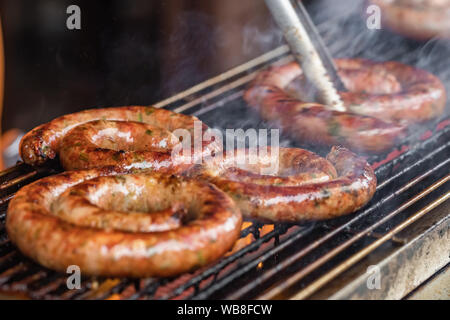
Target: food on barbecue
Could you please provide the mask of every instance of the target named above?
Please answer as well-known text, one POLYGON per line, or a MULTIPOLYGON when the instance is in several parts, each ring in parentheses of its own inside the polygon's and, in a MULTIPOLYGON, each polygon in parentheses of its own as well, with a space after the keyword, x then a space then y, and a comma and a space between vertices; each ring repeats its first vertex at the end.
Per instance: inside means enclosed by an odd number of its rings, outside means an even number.
POLYGON ((381 17, 384 24, 395 31, 410 37, 423 40, 435 37, 450 37, 450 0, 371 0, 372 4, 379 6, 381 10, 381 17))
POLYGON ((231 248, 240 234, 242 217, 231 198, 212 185, 205 182, 158 173, 146 174, 119 174, 110 168, 67 172, 45 178, 24 187, 15 195, 8 208, 6 226, 10 238, 23 253, 46 267, 64 272, 69 265, 78 265, 83 275, 128 276, 134 277, 173 276, 205 265, 219 258, 231 248))
POLYGON ((41 165, 59 155, 64 169, 68 170, 98 168, 108 165, 118 166, 127 169, 135 168, 140 169, 150 168, 169 171, 176 173, 184 170, 191 164, 196 162, 197 157, 207 154, 213 149, 213 142, 203 142, 202 154, 197 154, 194 148, 195 122, 199 123, 201 134, 208 128, 195 117, 176 113, 166 110, 140 106, 129 106, 112 108, 88 110, 60 117, 46 124, 39 126, 28 133, 23 137, 20 147, 20 154, 25 163, 32 165, 41 165), (172 148, 178 141, 172 133, 179 128, 188 130, 192 138, 192 161, 172 158, 172 148))
POLYGON ((232 197, 240 209, 244 217, 276 222, 297 222, 305 220, 317 220, 333 218, 353 212, 365 205, 372 197, 376 188, 376 178, 372 169, 366 161, 342 147, 333 147, 326 160, 311 152, 302 149, 288 148, 280 148, 278 155, 278 171, 271 174, 261 174, 262 171, 273 165, 273 155, 271 149, 251 162, 249 152, 236 152, 234 157, 229 157, 207 164, 200 175, 214 184, 232 197))
POLYGON ((275 122, 293 136, 302 142, 324 145, 342 145, 354 150, 376 153, 391 149, 396 143, 406 135, 408 124, 426 121, 442 114, 445 107, 446 95, 444 86, 438 78, 428 72, 396 62, 383 62, 379 63, 361 59, 340 59, 336 61, 340 76, 349 91, 340 93, 348 112, 331 111, 327 106, 312 102, 307 102, 308 89, 302 76, 302 71, 298 64, 293 62, 282 66, 272 68, 260 73, 246 92, 244 98, 250 106, 258 110, 264 119, 275 122))
POLYGON ((152 163, 152 168, 167 167, 172 167, 171 153, 166 151, 173 149, 179 142, 173 134, 167 130, 144 123, 128 121, 110 121, 98 120, 79 125, 67 133, 62 140, 59 147, 60 153, 60 160, 63 167, 70 170, 87 169, 94 167, 108 165, 113 166, 119 163, 121 166, 134 167, 142 166, 143 163, 152 163))

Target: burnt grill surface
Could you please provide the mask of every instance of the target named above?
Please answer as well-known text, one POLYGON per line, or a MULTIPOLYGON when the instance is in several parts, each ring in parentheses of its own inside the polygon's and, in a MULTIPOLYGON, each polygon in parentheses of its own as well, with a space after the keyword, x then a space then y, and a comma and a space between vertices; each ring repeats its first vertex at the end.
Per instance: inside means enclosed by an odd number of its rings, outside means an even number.
MULTIPOLYGON (((370 163, 375 164, 378 183, 377 192, 369 204, 354 214, 330 221, 297 225, 247 223, 241 234, 241 249, 235 251, 208 267, 192 273, 169 279, 125 279, 83 278, 81 290, 69 290, 66 284, 67 276, 41 267, 22 255, 9 240, 4 227, 5 216, 8 202, 20 187, 38 179, 62 171, 56 162, 47 167, 35 169, 22 163, 0 174, 0 294, 37 299, 163 299, 280 298, 287 298, 325 276, 329 275, 331 271, 357 254, 366 256, 382 245, 401 249, 407 241, 398 236, 397 230, 412 219, 417 217, 421 209, 447 198, 449 189, 450 139, 450 119, 447 108, 446 115, 425 125, 412 128, 410 137, 392 153, 368 157, 370 163)), ((326 15, 313 5, 310 9, 328 45, 335 56, 350 56, 370 58, 378 60, 396 60, 425 68, 439 76, 450 93, 450 71, 447 66, 450 49, 449 43, 433 40, 424 45, 385 31, 363 36, 361 32, 372 32, 355 26, 364 22, 359 12, 337 22, 340 28, 330 27, 326 15)), ((181 96, 170 103, 170 109, 197 115, 211 127, 226 128, 271 128, 246 107, 242 99, 242 92, 255 71, 274 63, 291 59, 285 49, 281 49, 259 64, 251 64, 225 80, 206 85, 200 90, 181 96)), ((294 143, 284 136, 283 145, 307 147, 323 155, 325 150, 294 143)))

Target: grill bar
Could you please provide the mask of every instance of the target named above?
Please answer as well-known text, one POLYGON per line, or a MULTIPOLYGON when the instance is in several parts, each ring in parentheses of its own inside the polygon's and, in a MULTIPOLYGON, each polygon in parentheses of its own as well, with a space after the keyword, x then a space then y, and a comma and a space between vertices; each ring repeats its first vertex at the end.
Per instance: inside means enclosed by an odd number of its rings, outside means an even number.
MULTIPOLYGON (((335 249, 330 251, 312 264, 289 279, 287 285, 280 285, 262 296, 262 300, 272 298, 279 294, 287 287, 297 282, 311 272, 327 262, 357 241, 361 239, 371 232, 377 227, 381 225, 419 200, 450 180, 450 174, 434 184, 423 192, 419 194, 405 203, 399 208, 390 213, 377 223, 364 230, 345 242, 335 249)), ((412 217, 404 222, 395 229, 371 244, 366 248, 350 258, 327 274, 316 281, 316 282, 293 298, 305 298, 335 276, 374 250, 383 243, 391 238, 391 236, 416 220, 429 211, 442 203, 449 198, 450 193, 448 193, 440 198, 412 217)))
MULTIPOLYGON (((372 252, 387 241, 392 239, 392 237, 419 219, 426 214, 446 201, 450 198, 450 191, 415 214, 410 218, 385 235, 354 255, 343 263, 338 266, 316 281, 299 294, 292 297, 294 299, 302 299, 307 297, 317 290, 322 286, 360 260, 372 252)), ((421 198, 431 192, 440 187, 446 182, 450 181, 450 175, 448 175, 427 189, 427 192, 420 194, 406 203, 400 208, 387 216, 385 221, 411 205, 417 201, 417 198, 421 198)), ((355 238, 359 236, 364 236, 364 234, 360 233, 355 238)), ((372 231, 368 229, 367 232, 372 231)))
MULTIPOLYGON (((286 228, 284 226, 280 226, 273 231, 266 235, 258 239, 254 242, 243 249, 223 259, 216 265, 206 270, 199 275, 193 278, 182 285, 174 289, 172 293, 163 297, 163 299, 168 299, 173 298, 181 294, 186 290, 193 286, 198 284, 202 281, 211 276, 218 274, 224 268, 238 259, 251 252, 258 249, 262 244, 272 239, 276 236, 280 236, 286 232, 286 228)), ((253 232, 252 233, 257 237, 257 228, 252 228, 253 232)), ((304 231, 302 228, 298 232, 304 231)), ((144 287, 144 293, 146 290, 144 287)))
POLYGON ((252 60, 248 62, 210 79, 199 84, 187 90, 182 92, 162 101, 155 104, 154 106, 158 108, 167 107, 174 104, 184 100, 185 98, 199 93, 206 89, 210 89, 213 85, 219 84, 243 73, 248 73, 252 69, 261 65, 265 66, 268 62, 281 56, 289 52, 288 46, 284 45, 276 48, 263 55, 252 60))
MULTIPOLYGON (((366 209, 348 222, 327 233, 325 236, 314 242, 305 248, 295 253, 285 260, 282 265, 278 265, 265 273, 258 278, 258 284, 268 280, 275 276, 275 274, 290 266, 326 242, 332 239, 341 232, 343 232, 350 228, 354 223, 362 219, 372 213, 390 200, 396 200, 399 194, 407 191, 408 189, 417 184, 427 177, 438 171, 446 168, 450 162, 448 158, 436 167, 422 175, 410 181, 397 191, 383 198, 372 201, 373 205, 366 209)), ((283 280, 283 284, 279 283, 272 291, 260 297, 265 299, 272 298, 288 287, 319 267, 341 252, 355 242, 365 236, 366 236, 384 222, 390 219, 394 215, 405 208, 401 207, 394 213, 388 215, 365 230, 359 233, 345 243, 324 255, 306 268, 294 278, 290 278, 288 283, 283 280)), ((389 179, 384 183, 378 186, 377 192, 389 185, 387 183, 394 181, 412 170, 420 164, 424 164, 427 160, 431 159, 436 154, 430 154, 429 156, 417 162, 412 166, 389 179)), ((248 285, 239 289, 229 298, 236 299, 242 296, 256 287, 256 283, 249 283, 248 285)), ((441 152, 448 152, 450 142, 438 150, 441 152)), ((408 202, 409 205, 419 200, 421 197, 417 196, 408 202)), ((426 195, 435 189, 431 187, 421 194, 426 195)))
MULTIPOLYGON (((427 165, 429 161, 447 155, 449 146, 448 137, 448 129, 444 129, 431 139, 422 144, 420 148, 409 151, 390 163, 377 169, 376 173, 379 178, 390 177, 380 183, 377 189, 378 193, 403 176, 422 167, 427 165), (435 149, 422 159, 411 163, 410 159, 423 152, 432 144, 439 143, 440 147, 435 149), (409 163, 408 167, 403 169, 395 175, 391 176, 393 169, 400 163, 409 163), (441 145, 442 140, 448 142, 441 145)), ((203 290, 198 288, 190 297, 196 299, 205 298, 222 288, 249 271, 253 270, 259 263, 268 260, 308 234, 304 229, 300 229, 278 244, 253 260, 243 268, 239 268, 231 276, 219 279, 211 286, 203 290)), ((235 261, 256 249, 259 245, 285 233, 287 226, 275 226, 274 231, 260 238, 252 245, 224 259, 214 268, 207 269, 205 273, 193 278, 189 281, 178 287, 171 293, 161 298, 174 298, 193 286, 197 287, 202 281, 211 276, 217 276, 223 267, 235 261)), ((396 198, 398 194, 406 191, 435 172, 440 170, 448 165, 448 158, 427 172, 412 180, 407 179, 407 184, 393 193, 380 200, 345 224, 333 230, 327 230, 324 237, 313 243, 306 249, 308 252, 322 244, 340 232, 346 231, 350 225, 364 217, 383 205, 391 199, 396 198)), ((44 272, 34 280, 29 283, 27 291, 33 288, 33 283, 39 282, 43 279, 49 280, 49 284, 42 287, 36 286, 37 291, 30 295, 35 298, 50 297, 66 282, 64 276, 58 274, 48 277, 44 272)), ((32 274, 33 270, 24 269, 21 265, 23 257, 14 259, 7 254, 15 250, 8 240, 1 245, 1 253, 7 255, 7 268, 14 268, 6 283, 14 283, 16 279, 20 279, 32 274)), ((151 297, 157 290, 161 286, 168 282, 167 279, 162 281, 154 281, 130 297, 134 299, 144 297, 151 297)), ((132 280, 123 279, 114 290, 103 295, 105 297, 121 291, 132 285, 132 280)), ((390 216, 361 233, 357 233, 357 239, 368 235, 383 222, 389 220, 390 216)), ((242 236, 253 234, 257 235, 258 225, 243 230, 242 236)), ((73 294, 65 294, 64 297, 81 297, 89 291, 86 285, 81 293, 73 294)), ((250 288, 244 287, 229 297, 235 298, 250 288)), ((306 254, 304 249, 286 261, 298 258, 306 254)), ((260 276, 257 282, 258 286, 263 283, 269 276, 260 276)), ((3 271, 6 264, 0 263, 3 271)), ((67 292, 64 287, 62 292, 67 292)), ((21 286, 15 285, 16 289, 21 286)), ((285 263, 285 267, 290 264, 285 263)))
POLYGON ((236 279, 246 273, 250 271, 255 269, 259 264, 264 262, 292 244, 296 241, 305 236, 306 233, 305 230, 299 230, 281 244, 277 245, 271 250, 267 252, 238 270, 231 276, 226 278, 221 279, 221 281, 216 282, 214 286, 209 288, 201 293, 199 293, 192 298, 199 299, 206 299, 210 295, 221 288, 231 283, 236 279))

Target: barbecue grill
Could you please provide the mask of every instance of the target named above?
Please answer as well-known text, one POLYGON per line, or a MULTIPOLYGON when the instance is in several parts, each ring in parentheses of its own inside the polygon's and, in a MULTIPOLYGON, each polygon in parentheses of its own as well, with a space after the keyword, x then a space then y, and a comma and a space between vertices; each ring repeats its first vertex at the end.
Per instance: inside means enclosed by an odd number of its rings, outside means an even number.
MULTIPOLYGON (((286 299, 313 299, 320 298, 343 299, 396 299, 407 298, 419 287, 435 274, 449 267, 450 259, 450 117, 447 106, 446 114, 440 118, 411 130, 411 136, 389 154, 367 156, 373 166, 378 180, 377 191, 370 203, 354 214, 329 221, 305 223, 298 225, 245 222, 238 243, 232 251, 214 264, 200 270, 169 279, 136 279, 82 278, 81 289, 71 290, 66 286, 67 275, 43 268, 22 255, 9 240, 4 225, 8 202, 19 188, 35 180, 62 171, 56 162, 41 168, 34 168, 22 163, 0 173, 0 295, 37 299, 286 299), (380 286, 374 289, 368 283, 374 275, 379 276, 380 286)), ((293 59, 287 46, 281 46, 257 58, 156 104, 156 106, 197 116, 211 127, 224 128, 270 128, 269 124, 262 121, 247 107, 242 99, 243 91, 257 72, 271 65, 286 63, 293 59)), ((354 34, 354 24, 360 23, 361 16, 353 15, 341 21, 340 30, 327 28, 326 17, 316 14, 312 5, 311 10, 324 39, 334 56, 350 56, 399 61, 425 68, 440 77, 450 93, 450 71, 445 60, 450 56, 450 45, 434 40, 425 46, 387 32, 374 33, 363 28, 357 31, 368 33, 371 38, 370 51, 367 45, 367 38, 354 34), (340 38, 336 41, 337 31, 340 38)), ((323 155, 324 150, 291 142, 287 136, 282 143, 292 146, 306 147, 323 155)))

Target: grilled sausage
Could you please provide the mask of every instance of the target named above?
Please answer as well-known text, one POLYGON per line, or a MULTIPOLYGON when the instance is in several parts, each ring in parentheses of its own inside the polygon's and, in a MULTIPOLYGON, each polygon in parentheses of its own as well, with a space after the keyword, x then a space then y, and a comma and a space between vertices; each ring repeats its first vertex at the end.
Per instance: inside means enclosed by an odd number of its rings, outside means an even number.
POLYGON ((341 77, 349 91, 341 93, 342 99, 351 112, 374 117, 387 121, 392 121, 405 124, 424 122, 442 115, 446 101, 446 93, 444 85, 437 77, 424 70, 392 61, 380 63, 362 59, 339 59, 337 63, 341 77))
POLYGON ((69 265, 78 265, 84 275, 124 276, 131 277, 173 276, 205 265, 219 258, 229 250, 239 236, 242 217, 231 198, 212 185, 205 182, 156 173, 148 174, 120 174, 111 168, 66 172, 39 180, 19 190, 10 203, 7 213, 6 226, 10 238, 24 254, 48 268, 65 272, 69 265), (180 209, 186 212, 176 216, 180 209))
POLYGON ((138 122, 126 121, 111 121, 99 120, 82 124, 69 131, 63 138, 59 146, 59 155, 62 166, 67 170, 74 170, 96 168, 100 168, 104 166, 120 166, 126 169, 136 169, 148 168, 175 173, 184 171, 189 168, 189 163, 178 164, 172 157, 171 151, 180 141, 170 132, 161 128, 138 122))
POLYGON ((211 152, 215 147, 213 142, 203 141, 199 152, 194 147, 195 125, 198 121, 200 134, 204 133, 209 128, 195 117, 175 113, 167 110, 150 107, 131 106, 112 108, 87 110, 73 114, 65 115, 50 122, 37 127, 23 137, 20 146, 20 154, 25 163, 32 165, 41 165, 60 154, 63 166, 66 170, 95 168, 107 165, 114 165, 127 169, 134 168, 143 169, 147 168, 158 169, 164 168, 180 170, 186 169, 186 164, 171 168, 176 159, 170 158, 173 154, 171 149, 177 141, 171 133, 178 129, 186 129, 192 137, 191 150, 192 162, 181 159, 177 162, 183 164, 195 163, 199 158, 211 152))
POLYGON ((422 40, 430 39, 436 37, 441 37, 450 38, 450 1, 446 0, 418 0, 414 1, 408 0, 371 0, 371 3, 378 6, 381 10, 381 17, 383 22, 386 26, 399 33, 415 39, 422 40))
POLYGON ((245 168, 241 166, 237 174, 230 174, 228 170, 233 168, 230 164, 234 161, 225 160, 223 166, 207 165, 201 175, 229 194, 234 200, 245 217, 274 222, 296 222, 306 220, 319 220, 332 218, 353 212, 365 205, 372 197, 376 188, 376 177, 369 164, 346 149, 341 147, 333 147, 326 159, 321 158, 313 153, 300 149, 279 148, 280 165, 278 171, 269 176, 265 175, 254 178, 256 168, 263 164, 257 163, 245 168), (289 179, 282 177, 289 171, 289 179))
POLYGON ((336 61, 340 75, 349 92, 341 92, 340 94, 349 112, 332 111, 322 104, 305 102, 304 98, 305 88, 294 80, 302 76, 302 70, 295 62, 261 72, 246 92, 244 97, 248 104, 258 110, 264 119, 275 122, 293 136, 301 141, 316 143, 322 145, 343 145, 353 150, 377 153, 385 151, 391 148, 406 135, 408 123, 427 121, 441 114, 445 108, 446 92, 440 80, 425 71, 417 69, 395 62, 377 63, 359 59, 342 59, 336 61))

